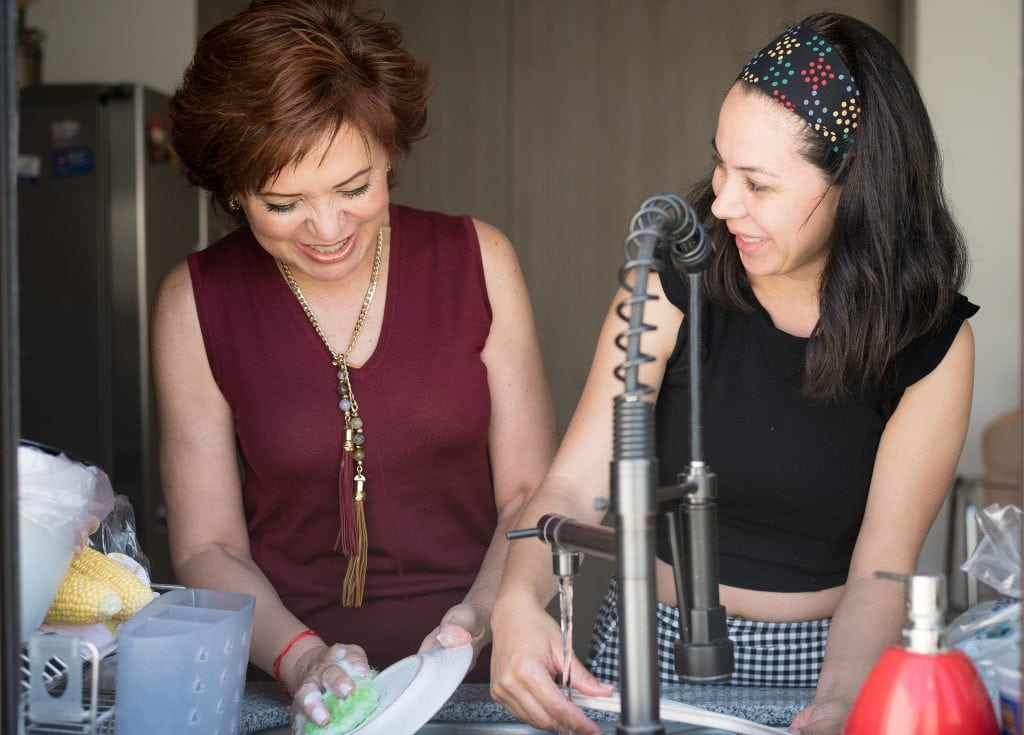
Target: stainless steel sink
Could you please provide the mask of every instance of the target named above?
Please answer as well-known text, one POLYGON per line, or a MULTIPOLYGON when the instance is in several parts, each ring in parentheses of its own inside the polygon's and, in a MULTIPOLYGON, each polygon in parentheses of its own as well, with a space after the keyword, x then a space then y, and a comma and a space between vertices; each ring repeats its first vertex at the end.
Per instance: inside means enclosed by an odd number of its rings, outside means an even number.
MULTIPOLYGON (((522 723, 469 723, 429 723, 420 729, 416 731, 416 735, 442 735, 446 734, 461 735, 550 735, 545 731, 536 729, 522 723)), ((291 735, 291 730, 286 727, 282 727, 269 730, 262 731, 257 735, 291 735)), ((611 729, 606 732, 614 733, 614 723, 610 723, 611 729)))
MULTIPOLYGON (((430 722, 416 732, 416 735, 549 735, 548 731, 543 731, 521 723, 492 723, 474 722, 456 723, 430 722)), ((666 723, 666 735, 730 735, 725 731, 697 726, 666 723)), ((291 735, 291 730, 285 726, 271 730, 263 731, 258 735, 291 735)), ((601 723, 603 733, 616 733, 616 722, 601 723)))
POLYGON ((427 725, 417 731, 417 735, 442 735, 450 733, 452 735, 467 735, 471 733, 475 735, 548 735, 545 731, 539 730, 522 723, 446 723, 434 722, 427 725))
MULTIPOLYGON (((417 731, 417 735, 550 735, 547 731, 542 731, 521 723, 448 723, 432 722, 417 731)), ((683 734, 688 735, 730 735, 724 731, 710 729, 704 727, 669 723, 665 725, 667 735, 683 734)), ((616 733, 617 722, 601 723, 603 733, 616 733)))

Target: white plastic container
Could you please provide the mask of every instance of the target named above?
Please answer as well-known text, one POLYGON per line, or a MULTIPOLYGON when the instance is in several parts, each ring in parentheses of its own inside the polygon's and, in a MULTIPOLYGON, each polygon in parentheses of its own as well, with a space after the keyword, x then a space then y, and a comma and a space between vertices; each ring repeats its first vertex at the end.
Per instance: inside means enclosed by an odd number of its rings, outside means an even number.
POLYGON ((40 626, 73 559, 75 548, 24 515, 19 513, 19 558, 21 642, 27 642, 30 635, 40 626))
POLYGON ((123 625, 118 636, 115 718, 115 735, 233 735, 239 732, 240 706, 245 683, 255 598, 249 595, 200 589, 177 589, 160 596, 123 625))

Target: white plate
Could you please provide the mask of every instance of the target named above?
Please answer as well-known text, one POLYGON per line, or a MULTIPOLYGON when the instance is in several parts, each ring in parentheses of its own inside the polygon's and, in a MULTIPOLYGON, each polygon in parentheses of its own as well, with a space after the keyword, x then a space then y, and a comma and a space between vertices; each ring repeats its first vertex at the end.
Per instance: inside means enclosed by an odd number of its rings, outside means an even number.
POLYGON ((467 645, 456 648, 437 647, 429 651, 402 659, 378 674, 374 681, 379 697, 378 708, 362 725, 351 731, 351 735, 403 735, 413 733, 424 725, 448 700, 462 681, 469 669, 472 658, 472 647, 467 645))
MULTIPOLYGON (((715 728, 739 735, 778 735, 788 731, 767 726, 745 719, 713 712, 663 698, 659 702, 660 717, 662 721, 683 723, 715 728)), ((574 690, 572 694, 572 701, 578 706, 609 712, 620 713, 621 706, 618 694, 607 697, 593 697, 582 694, 574 690)))

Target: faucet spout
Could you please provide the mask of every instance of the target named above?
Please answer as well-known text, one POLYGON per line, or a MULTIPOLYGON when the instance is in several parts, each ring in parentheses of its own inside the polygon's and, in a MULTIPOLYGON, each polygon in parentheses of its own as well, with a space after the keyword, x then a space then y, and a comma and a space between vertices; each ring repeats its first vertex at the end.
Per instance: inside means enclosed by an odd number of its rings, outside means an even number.
POLYGON ((538 536, 552 547, 553 552, 580 552, 608 560, 615 560, 615 534, 613 529, 579 522, 564 516, 553 514, 547 514, 541 517, 537 525, 538 536))

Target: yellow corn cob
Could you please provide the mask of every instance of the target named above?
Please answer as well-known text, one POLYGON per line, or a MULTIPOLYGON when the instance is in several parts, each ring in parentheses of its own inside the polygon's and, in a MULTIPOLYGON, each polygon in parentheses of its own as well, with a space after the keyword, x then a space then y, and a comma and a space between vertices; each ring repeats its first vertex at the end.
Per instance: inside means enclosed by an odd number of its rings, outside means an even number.
POLYGON ((90 547, 85 547, 73 562, 71 568, 82 574, 104 582, 114 589, 121 599, 121 608, 112 616, 123 621, 132 616, 154 598, 149 587, 117 561, 90 547))
POLYGON ((47 613, 45 621, 52 624, 71 624, 103 622, 118 614, 122 606, 121 598, 110 585, 98 579, 87 576, 72 568, 67 572, 47 613))

